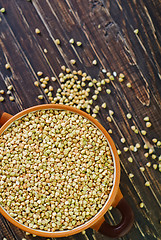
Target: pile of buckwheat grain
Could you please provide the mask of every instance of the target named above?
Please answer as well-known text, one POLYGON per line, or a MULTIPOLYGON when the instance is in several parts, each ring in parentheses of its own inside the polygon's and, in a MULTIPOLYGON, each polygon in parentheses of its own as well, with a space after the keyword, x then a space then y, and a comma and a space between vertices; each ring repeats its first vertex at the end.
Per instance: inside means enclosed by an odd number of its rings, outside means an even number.
POLYGON ((114 173, 114 166, 110 149, 107 141, 102 132, 87 119, 80 115, 68 111, 48 109, 49 110, 41 110, 29 113, 11 124, 0 136, 0 205, 17 221, 31 228, 47 231, 58 231, 72 229, 86 222, 94 216, 104 205, 108 197, 113 185, 114 173))

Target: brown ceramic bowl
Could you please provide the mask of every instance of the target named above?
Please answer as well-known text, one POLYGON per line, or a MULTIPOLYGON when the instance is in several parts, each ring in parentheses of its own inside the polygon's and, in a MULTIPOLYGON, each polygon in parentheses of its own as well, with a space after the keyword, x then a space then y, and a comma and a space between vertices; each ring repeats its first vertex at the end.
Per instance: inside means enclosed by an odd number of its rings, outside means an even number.
POLYGON ((71 230, 50 232, 32 229, 20 223, 13 218, 0 206, 0 213, 8 220, 13 224, 19 228, 23 230, 32 234, 44 237, 53 237, 53 238, 70 236, 83 231, 88 228, 92 228, 98 231, 107 236, 112 237, 120 237, 124 235, 129 231, 133 224, 134 218, 131 208, 123 197, 123 196, 119 188, 120 176, 120 166, 119 159, 116 148, 113 141, 110 136, 102 125, 95 119, 88 114, 84 112, 73 107, 59 104, 43 104, 45 105, 40 105, 28 108, 20 112, 14 116, 0 110, 0 123, 1 127, 0 130, 0 134, 14 121, 19 118, 31 112, 38 110, 49 109, 68 110, 75 113, 79 114, 88 119, 98 128, 99 128, 106 138, 109 144, 113 158, 114 166, 114 180, 112 189, 108 199, 105 204, 99 212, 93 217, 82 225, 75 228, 71 230), (108 210, 110 206, 118 208, 122 215, 122 219, 120 223, 116 226, 112 226, 105 221, 104 215, 108 210))

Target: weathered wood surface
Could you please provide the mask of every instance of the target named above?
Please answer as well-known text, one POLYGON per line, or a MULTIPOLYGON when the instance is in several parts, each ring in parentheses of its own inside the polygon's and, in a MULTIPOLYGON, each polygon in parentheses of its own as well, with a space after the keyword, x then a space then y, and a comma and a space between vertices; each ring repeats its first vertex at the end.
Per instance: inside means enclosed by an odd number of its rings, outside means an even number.
MULTIPOLYGON (((147 160, 143 154, 147 151, 142 147, 145 143, 155 147, 157 158, 161 153, 160 148, 155 146, 151 139, 156 138, 161 141, 161 79, 160 75, 161 69, 161 4, 159 0, 154 1, 130 0, 126 1, 120 0, 64 0, 60 1, 44 0, 33 0, 32 3, 25 0, 0 0, 0 8, 5 7, 6 13, 0 15, 1 19, 0 26, 0 89, 6 90, 8 85, 12 84, 14 88, 13 94, 16 100, 12 103, 5 94, 5 102, 0 103, 0 108, 11 114, 15 114, 23 109, 35 105, 49 102, 42 88, 34 87, 33 81, 38 80, 37 71, 42 71, 45 76, 58 76, 61 71, 61 66, 65 65, 72 69, 80 69, 98 80, 106 77, 102 72, 103 68, 110 72, 125 73, 125 82, 120 83, 117 78, 108 85, 111 90, 110 96, 106 92, 107 85, 103 86, 95 105, 107 102, 107 109, 100 109, 97 118, 107 130, 111 128, 113 132, 111 135, 118 149, 122 151, 121 158, 121 180, 120 187, 123 194, 133 208, 135 215, 135 223, 132 229, 123 239, 145 239, 150 240, 161 239, 161 172, 145 165, 149 162, 158 164, 159 160, 153 160, 150 156, 147 160), (141 148, 136 152, 130 151, 124 152, 123 147, 133 145, 140 142, 141 148), (82 47, 71 46, 68 41, 72 38, 82 42, 82 47), (149 116, 152 124, 151 128, 147 129, 143 120, 144 116, 149 116), (113 120, 110 124, 106 119, 109 109, 114 111, 113 120), (139 128, 139 134, 135 134, 131 129, 132 124, 139 128), (76 59, 76 66, 70 66, 70 59, 76 59), (11 66, 10 71, 4 68, 7 61, 11 66), (44 95, 44 100, 37 100, 39 93, 44 95), (58 37, 62 45, 56 45, 54 41, 58 37), (144 137, 140 132, 143 128, 148 132, 144 137), (40 35, 35 34, 35 28, 42 30, 40 35), (126 141, 123 145, 120 141, 120 137, 125 137, 126 141), (98 62, 97 67, 91 64, 95 58, 98 62), (127 119, 126 113, 132 113, 132 119, 127 119), (132 164, 127 159, 130 155, 134 160, 132 164), (144 185, 146 181, 150 181, 150 188, 144 185), (134 173, 133 179, 128 177, 128 173, 134 173), (144 202, 144 209, 139 207, 140 202, 144 202), (145 166, 144 172, 139 171, 141 166, 145 166), (139 34, 135 34, 133 29, 139 29, 139 34), (132 88, 126 86, 127 82, 131 82, 132 88), (48 52, 44 53, 45 47, 48 52)), ((9 240, 15 239, 19 240, 23 238, 30 239, 44 239, 39 237, 26 236, 25 233, 13 226, 0 215, 0 240, 5 237, 9 240)), ((66 239, 92 239, 103 240, 108 238, 88 229, 85 235, 81 233, 66 239)), ((109 222, 117 223, 118 213, 113 210, 106 215, 109 222)), ((50 83, 54 88, 54 96, 61 82, 56 81, 50 83)), ((90 90, 94 92, 94 87, 90 90)))

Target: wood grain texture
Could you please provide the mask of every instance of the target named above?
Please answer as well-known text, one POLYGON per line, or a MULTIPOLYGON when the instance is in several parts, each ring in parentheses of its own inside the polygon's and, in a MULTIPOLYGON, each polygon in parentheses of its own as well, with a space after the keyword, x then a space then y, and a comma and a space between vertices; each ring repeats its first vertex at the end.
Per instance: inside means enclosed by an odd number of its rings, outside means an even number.
MULTIPOLYGON (((80 69, 98 80, 107 77, 102 73, 102 69, 112 72, 124 73, 125 81, 121 84, 117 78, 110 83, 103 86, 98 98, 93 105, 101 105, 106 101, 107 109, 100 108, 97 118, 104 127, 113 131, 111 135, 118 149, 122 151, 121 158, 121 180, 120 187, 123 194, 133 208, 135 215, 135 224, 129 234, 120 239, 138 239, 157 240, 161 239, 160 211, 161 205, 161 176, 159 171, 146 167, 144 173, 139 170, 140 166, 145 166, 147 162, 158 163, 158 160, 154 160, 150 157, 146 159, 144 155, 146 151, 143 147, 145 143, 154 148, 157 155, 161 154, 160 149, 152 141, 153 137, 161 141, 161 74, 161 36, 160 32, 161 26, 161 1, 125 0, 64 0, 60 1, 44 0, 33 0, 32 3, 24 0, 0 0, 0 7, 6 7, 6 14, 0 14, 1 19, 0 26, 0 89, 6 90, 11 83, 14 88, 13 94, 15 98, 15 102, 10 102, 6 94, 4 103, 0 103, 0 108, 10 113, 15 114, 25 108, 42 103, 50 103, 42 87, 36 88, 33 82, 39 79, 36 73, 41 70, 44 76, 55 76, 59 81, 49 83, 54 87, 54 96, 61 85, 58 76, 61 71, 61 66, 65 65, 72 69, 80 69), (140 142, 141 148, 136 152, 130 151, 124 152, 123 147, 133 145, 140 142), (147 130, 143 118, 148 115, 153 126, 147 130), (71 38, 82 42, 82 47, 68 44, 71 38), (111 124, 106 119, 111 108, 114 112, 111 124), (131 129, 132 124, 140 130, 136 135, 131 129), (70 64, 70 59, 76 59, 76 67, 70 64), (11 66, 10 71, 4 68, 7 61, 11 66), (142 128, 148 131, 146 137, 141 134, 142 128), (44 100, 36 99, 39 94, 44 94, 44 100), (39 28, 41 32, 40 36, 35 33, 35 28, 39 28), (95 66, 91 65, 94 58, 99 63, 95 66), (147 180, 151 182, 150 188, 144 185, 147 180), (123 145, 120 141, 121 137, 125 137, 126 141, 123 145), (140 202, 144 202, 145 206, 142 210, 139 206, 140 202), (134 173, 134 178, 129 179, 128 173, 134 173), (60 46, 55 44, 57 37, 61 42, 60 46), (127 119, 127 113, 132 113, 132 119, 127 119), (130 155, 133 159, 133 164, 127 160, 130 155), (129 82, 133 85, 130 89, 125 85, 129 82), (139 34, 134 34, 134 29, 139 29, 139 34), (111 89, 110 96, 106 92, 107 88, 111 89), (45 47, 48 52, 44 53, 45 47)), ((11 225, 1 215, 0 220, 0 238, 15 239, 19 240, 23 237, 30 239, 42 239, 38 237, 25 236, 25 233, 11 225)), ((110 239, 88 229, 85 234, 79 234, 66 239, 92 239, 101 240, 110 239)), ((115 209, 106 214, 107 219, 111 224, 115 224, 120 216, 115 209)), ((91 96, 96 88, 94 85, 91 89, 91 96)))

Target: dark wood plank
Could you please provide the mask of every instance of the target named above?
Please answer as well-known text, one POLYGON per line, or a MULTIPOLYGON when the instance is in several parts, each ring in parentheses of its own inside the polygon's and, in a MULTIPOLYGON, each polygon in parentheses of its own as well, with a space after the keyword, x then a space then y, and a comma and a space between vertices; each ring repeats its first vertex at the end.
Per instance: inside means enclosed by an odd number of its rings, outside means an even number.
MULTIPOLYGON (((160 18, 159 14, 161 6, 160 2, 148 1, 144 4, 143 1, 137 1, 137 3, 134 1, 110 1, 110 4, 108 5, 111 16, 118 25, 122 31, 129 45, 131 53, 132 52, 137 64, 141 70, 143 75, 147 80, 148 84, 150 84, 150 88, 157 99, 158 105, 160 105, 160 95, 161 91, 160 80, 159 71, 160 73, 161 60, 161 56, 160 52, 161 46, 161 38, 159 28, 160 30, 160 21, 155 18, 161 19, 160 18), (140 30, 137 36, 132 32, 136 29, 140 30), (153 82, 150 80, 153 79, 153 82)), ((107 6, 107 0, 105 5, 107 6)))
MULTIPOLYGON (((143 119, 143 117, 142 113, 146 114, 146 110, 144 106, 145 105, 149 106, 149 96, 150 94, 151 105, 154 110, 157 106, 157 102, 155 102, 155 99, 148 89, 146 91, 146 83, 144 86, 144 82, 146 79, 142 77, 142 71, 140 74, 140 71, 133 60, 131 56, 130 55, 130 60, 127 73, 126 76, 128 75, 129 81, 131 77, 132 78, 134 85, 134 89, 135 93, 131 92, 131 94, 128 93, 129 89, 124 89, 124 93, 123 96, 120 96, 121 108, 122 109, 126 108, 126 111, 124 109, 123 112, 125 113, 129 108, 129 104, 133 106, 130 106, 130 110, 135 111, 133 112, 138 113, 136 116, 136 124, 140 129, 144 128, 142 119, 143 119), (125 93, 127 97, 127 99, 125 99, 126 103, 128 102, 127 106, 122 107, 123 104, 122 99, 125 98, 125 93), (140 82, 141 78, 143 83, 138 86, 137 82, 140 82), (135 97, 136 95, 141 104, 135 102, 138 100, 135 97), (139 123, 138 116, 142 116, 142 118, 139 123), (139 81, 138 79, 139 76, 139 81)), ((97 18, 91 17, 91 16, 86 20, 86 24, 84 28, 93 45, 96 45, 95 42, 98 39, 97 46, 101 46, 102 49, 103 47, 100 41, 107 42, 108 44, 107 48, 104 47, 104 54, 107 53, 106 57, 110 55, 110 61, 112 59, 111 55, 120 58, 115 60, 111 61, 111 65, 117 66, 117 68, 113 66, 113 71, 118 68, 117 64, 121 63, 120 59, 126 61, 126 64, 124 64, 125 67, 128 63, 128 61, 122 56, 120 56, 119 48, 119 46, 117 50, 117 46, 115 42, 117 38, 117 41, 122 40, 122 45, 124 44, 125 46, 126 42, 124 43, 124 38, 120 36, 116 36, 120 34, 117 31, 117 26, 114 25, 116 24, 111 25, 111 32, 109 28, 108 30, 108 34, 106 34, 106 41, 103 41, 103 37, 105 37, 100 34, 99 33, 99 38, 97 37, 98 35, 95 30, 93 25, 96 25, 97 20, 98 21, 100 15, 102 19, 102 15, 108 12, 103 9, 102 11, 102 6, 101 4, 97 4, 96 6, 95 4, 93 11, 95 11, 97 18), (109 52, 108 53, 107 49, 113 49, 109 52), (111 53, 112 51, 113 55, 109 53, 111 53)), ((76 6, 76 4, 72 2, 73 4, 73 13, 75 8, 76 10, 77 8, 78 17, 82 18, 88 14, 84 14, 85 9, 87 13, 90 12, 89 8, 84 9, 83 6, 86 4, 79 4, 78 1, 76 6)), ((156 127, 156 133, 157 135, 157 130, 159 126, 160 113, 160 109, 158 105, 158 107, 156 113, 154 117, 154 122, 158 123, 156 127), (156 115, 158 112, 158 120, 156 120, 156 115)), ((137 189, 140 185, 140 178, 138 178, 138 183, 134 183, 135 189, 138 193, 138 189, 137 189)), ((158 195, 156 204, 156 211, 157 211, 160 198, 160 194, 157 190, 158 195)), ((119 125, 119 131, 123 127, 123 123, 119 117, 118 115, 119 125)), ((102 20, 103 29, 104 31, 105 19, 102 20)), ((129 163, 122 161, 125 162, 126 166, 126 170, 127 172, 128 168, 129 163)), ((145 188, 145 193, 142 194, 142 195, 147 197, 147 191, 145 188)), ((159 225, 157 218, 155 218, 156 215, 154 214, 154 219, 159 225)), ((124 125, 124 130, 123 128, 121 132, 122 132, 126 129, 126 125, 124 125)), ((140 157, 138 156, 136 160, 137 164, 140 157)), ((158 183, 158 182, 156 182, 156 186, 153 187, 157 189, 158 183)), ((146 178, 143 176, 143 185, 146 178)), ((134 138, 136 142, 139 139, 135 138, 134 138)), ((142 139, 143 141, 147 141, 147 139, 142 139)), ((151 173, 150 174, 146 176, 149 178, 151 173)), ((103 59, 103 55, 99 58, 103 59)), ((130 129, 125 130, 130 132, 130 129)), ((128 132, 126 132, 126 137, 128 134, 128 132)), ((160 179, 160 177, 158 174, 158 179, 160 179)), ((118 140, 114 141, 118 143, 118 140)), ((100 55, 100 48, 99 50, 98 49, 100 55)), ((106 16, 106 20, 107 18, 109 16, 106 16)), ((127 48, 125 47, 124 47, 125 50, 127 48)), ((144 157, 142 156, 141 160, 144 157)), ((130 167, 129 167, 130 170, 132 168, 130 167)), ((153 189, 151 189, 153 193, 153 189)), ((91 14, 93 17, 94 15, 91 14)), ((111 22, 110 20, 107 21, 111 22)), ((119 44, 118 41, 117 44, 119 44)), ((114 109, 116 109, 115 106, 114 109)), ((153 179, 153 177, 150 178, 153 179)), ((151 204, 150 201, 149 204, 151 204)), ((154 130, 153 133, 154 135, 154 130)), ((150 197, 150 192, 149 195, 150 197)), ((154 198, 155 200, 155 195, 154 198)))

